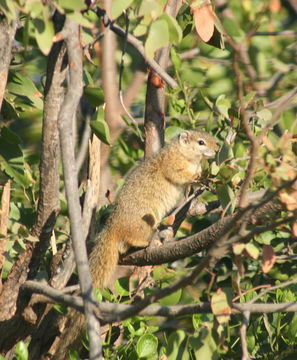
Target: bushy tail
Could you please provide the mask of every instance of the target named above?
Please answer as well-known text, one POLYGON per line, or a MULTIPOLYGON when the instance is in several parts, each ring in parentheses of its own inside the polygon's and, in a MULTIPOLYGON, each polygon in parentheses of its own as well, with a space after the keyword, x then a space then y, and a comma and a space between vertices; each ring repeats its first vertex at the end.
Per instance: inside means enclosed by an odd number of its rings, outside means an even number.
MULTIPOLYGON (((119 256, 119 251, 118 247, 119 241, 119 237, 115 226, 106 226, 99 235, 95 246, 91 253, 89 263, 90 261, 90 269, 94 288, 103 288, 107 286, 113 274, 117 264, 119 256)), ((68 353, 69 349, 74 349, 79 351, 81 347, 82 333, 85 327, 85 320, 83 314, 71 308, 64 331, 61 337, 58 349, 53 358, 53 360, 64 360, 68 359, 68 353)))

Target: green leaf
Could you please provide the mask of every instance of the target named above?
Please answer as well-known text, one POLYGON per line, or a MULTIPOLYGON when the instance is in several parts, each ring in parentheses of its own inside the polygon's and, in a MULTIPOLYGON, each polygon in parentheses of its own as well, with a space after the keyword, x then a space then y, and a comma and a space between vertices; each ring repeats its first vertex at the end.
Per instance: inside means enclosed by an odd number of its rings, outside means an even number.
POLYGON ((68 353, 69 355, 69 359, 72 360, 80 360, 80 357, 77 351, 72 349, 70 349, 68 353))
POLYGON ((253 243, 249 243, 245 245, 245 249, 248 254, 251 258, 255 260, 258 259, 259 255, 259 250, 253 243))
POLYGON ((31 185, 31 180, 26 171, 24 161, 23 154, 19 146, 19 138, 7 128, 3 127, 0 134, 0 168, 17 183, 25 188, 31 185))
POLYGON ((167 352, 167 360, 174 360, 179 359, 186 360, 190 359, 189 352, 187 348, 187 342, 186 335, 185 331, 181 330, 178 330, 171 333, 168 339, 168 344, 166 354, 167 352))
POLYGON ((262 233, 254 236, 255 239, 259 244, 270 245, 272 240, 275 239, 276 236, 273 231, 267 231, 262 233))
POLYGON ((112 18, 115 19, 121 15, 123 11, 127 9, 131 4, 134 1, 132 0, 113 0, 112 3, 112 18))
POLYGON ((182 289, 180 289, 175 292, 159 300, 159 301, 162 306, 166 306, 175 305, 179 303, 182 293, 182 289))
POLYGON ((238 170, 228 165, 223 165, 220 169, 219 174, 224 180, 229 181, 231 180, 234 175, 238 173, 238 170))
POLYGON ((145 24, 140 23, 140 24, 137 25, 133 31, 134 36, 139 37, 145 35, 147 32, 148 26, 145 24))
POLYGON ((239 255, 242 254, 245 249, 245 244, 243 243, 234 243, 232 246, 233 251, 235 255, 239 255))
POLYGON ((220 167, 215 163, 217 162, 213 161, 210 166, 210 171, 211 175, 217 175, 220 170, 220 167))
POLYGON ((235 196, 233 191, 229 185, 223 185, 217 187, 217 191, 218 197, 224 209, 225 208, 230 205, 229 209, 230 210, 226 213, 232 213, 235 207, 235 196))
POLYGON ((158 19, 152 23, 150 27, 147 39, 145 43, 145 51, 146 55, 150 58, 153 58, 156 50, 168 45, 169 45, 169 30, 167 21, 163 19, 158 19))
POLYGON ((200 331, 198 338, 194 336, 190 339, 190 343, 194 350, 196 360, 197 359, 210 360, 214 360, 218 359, 218 345, 217 345, 215 340, 212 335, 212 325, 206 324, 208 326, 204 326, 200 331))
POLYGON ((119 295, 120 297, 125 296, 129 296, 129 279, 128 277, 124 277, 116 280, 115 285, 115 289, 119 295))
POLYGON ((26 344, 22 341, 19 341, 16 346, 15 353, 17 356, 17 360, 28 360, 28 349, 26 344))
POLYGON ((159 17, 160 20, 164 20, 163 19, 167 22, 169 33, 169 37, 170 43, 174 44, 176 45, 180 43, 182 39, 182 30, 179 25, 175 18, 165 13, 159 17))
POLYGON ((171 59, 173 64, 176 71, 179 71, 181 67, 182 63, 179 55, 178 55, 173 47, 171 47, 171 59))
POLYGON ((195 330, 199 330, 202 323, 202 314, 197 314, 199 313, 192 315, 192 320, 193 326, 195 330))
POLYGON ((158 341, 157 337, 151 334, 146 334, 142 336, 141 336, 137 342, 136 346, 136 350, 139 357, 142 358, 146 357, 150 357, 156 354, 157 353, 158 341))
POLYGON ((259 119, 259 123, 263 125, 267 125, 266 124, 270 119, 271 121, 272 115, 272 114, 270 110, 264 108, 264 109, 261 110, 256 113, 259 119))
POLYGON ((249 107, 247 106, 249 105, 251 101, 253 101, 255 97, 257 94, 257 92, 255 91, 250 91, 244 98, 244 103, 245 107, 249 107))
POLYGON ((75 11, 80 11, 86 9, 86 4, 84 0, 70 0, 72 1, 66 0, 59 0, 59 6, 60 6, 64 9, 75 11))
POLYGON ((84 94, 91 105, 95 107, 100 106, 104 104, 104 94, 102 89, 97 87, 91 86, 85 86, 84 89, 84 94))
POLYGON ((35 37, 40 50, 41 50, 44 55, 48 55, 50 51, 52 45, 55 32, 54 31, 54 27, 52 21, 50 20, 45 21, 39 18, 37 18, 32 20, 35 30, 35 37))
POLYGON ((10 0, 1 0, 0 3, 0 11, 5 15, 9 22, 17 18, 16 9, 15 5, 13 4, 15 3, 10 0))
POLYGON ((142 1, 140 6, 138 14, 140 17, 143 16, 149 20, 153 18, 154 17, 155 18, 162 14, 163 8, 163 7, 165 4, 164 0, 145 0, 147 1, 142 1), (163 1, 163 5, 162 2, 163 1))
POLYGON ((10 93, 23 96, 28 99, 33 106, 39 109, 43 109, 43 102, 41 98, 41 94, 31 79, 23 75, 19 72, 18 72, 12 71, 9 76, 7 88, 10 93))
POLYGON ((67 17, 74 21, 80 25, 84 27, 91 28, 95 27, 94 26, 94 24, 87 19, 87 18, 83 16, 80 11, 76 11, 67 14, 67 17))
MULTIPOLYGON (((84 76, 84 81, 87 85, 87 86, 89 85, 93 85, 94 83, 94 82, 91 75, 86 68, 85 70, 84 68, 83 78, 84 76)), ((86 88, 85 86, 84 90, 85 92, 85 88, 86 88)), ((93 86, 89 86, 91 87, 93 86)))
POLYGON ((220 95, 217 99, 215 104, 221 114, 227 119, 229 119, 229 115, 228 110, 230 109, 231 105, 230 101, 224 97, 226 96, 224 95, 220 95))
POLYGON ((109 128, 105 120, 104 119, 104 111, 102 107, 101 106, 98 110, 97 115, 97 119, 90 122, 90 125, 93 131, 99 139, 103 142, 108 145, 110 145, 110 133, 109 128))
POLYGON ((64 305, 56 304, 52 306, 54 307, 53 308, 60 314, 64 316, 68 315, 67 314, 67 307, 64 305))
POLYGON ((171 140, 173 138, 183 131, 184 130, 180 127, 174 126, 170 126, 165 129, 165 137, 167 141, 171 140))
POLYGON ((218 163, 219 165, 223 163, 225 161, 230 159, 234 157, 232 149, 230 145, 225 141, 218 154, 218 163))
POLYGON ((296 340, 297 334, 297 314, 295 313, 287 329, 286 334, 291 342, 294 342, 292 341, 296 340))
POLYGON ((245 34, 239 26, 234 20, 229 17, 224 17, 223 24, 226 31, 230 36, 238 40, 244 38, 245 34))

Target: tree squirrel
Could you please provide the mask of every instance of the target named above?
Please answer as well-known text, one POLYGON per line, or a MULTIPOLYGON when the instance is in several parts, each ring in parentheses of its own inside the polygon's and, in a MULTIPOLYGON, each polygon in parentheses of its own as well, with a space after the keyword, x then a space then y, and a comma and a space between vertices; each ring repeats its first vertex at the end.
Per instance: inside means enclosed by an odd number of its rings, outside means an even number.
MULTIPOLYGON (((98 235, 98 240, 90 256, 90 269, 94 288, 102 288, 106 287, 115 270, 119 257, 119 253, 124 253, 131 247, 147 247, 157 227, 165 215, 169 213, 177 204, 187 186, 197 181, 201 174, 201 162, 202 158, 214 157, 218 147, 214 138, 205 131, 191 130, 183 131, 157 154, 135 166, 128 175, 116 198, 113 211, 104 228, 98 235)), ((81 341, 81 333, 84 326, 84 316, 71 309, 65 330, 62 334, 59 347, 53 359, 58 360, 64 360, 69 348, 79 348, 81 341)))

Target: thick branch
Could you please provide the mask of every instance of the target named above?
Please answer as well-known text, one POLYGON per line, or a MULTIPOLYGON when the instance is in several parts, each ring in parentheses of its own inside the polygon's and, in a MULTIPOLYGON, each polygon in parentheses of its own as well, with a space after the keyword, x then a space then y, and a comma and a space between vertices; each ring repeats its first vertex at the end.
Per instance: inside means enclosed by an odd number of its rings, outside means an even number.
MULTIPOLYGON (((212 244, 219 233, 227 226, 231 223, 236 214, 220 219, 214 224, 196 234, 187 237, 178 241, 171 241, 159 247, 148 248, 134 252, 121 260, 121 264, 142 266, 147 265, 156 265, 175 261, 192 255, 208 248, 212 244)), ((282 204, 271 203, 257 210, 257 211, 253 216, 253 222, 262 217, 269 212, 279 212, 282 208, 282 204)))
POLYGON ((8 76, 9 67, 11 59, 11 52, 15 34, 17 26, 17 19, 13 20, 11 24, 9 24, 6 18, 1 17, 0 22, 0 42, 1 46, 0 47, 0 112, 1 110, 2 104, 8 76))
MULTIPOLYGON (((145 157, 147 158, 158 152, 162 146, 164 146, 165 113, 165 85, 160 77, 163 79, 160 73, 154 69, 151 69, 147 81, 147 89, 145 107, 145 116, 144 120, 145 134, 145 157)), ((164 73, 168 65, 169 59, 170 45, 157 51, 155 58, 164 73)), ((181 4, 180 0, 169 0, 166 5, 164 12, 174 17, 175 17, 181 4)))
POLYGON ((82 93, 82 56, 80 42, 79 25, 66 18, 65 24, 62 33, 64 37, 67 49, 69 68, 69 76, 70 80, 63 104, 62 108, 59 114, 59 127, 62 158, 64 173, 65 187, 69 213, 72 239, 75 256, 78 272, 80 286, 84 302, 85 313, 90 343, 90 359, 94 360, 101 358, 101 344, 98 338, 99 328, 99 324, 92 312, 92 305, 94 301, 92 290, 92 283, 88 263, 87 254, 82 226, 82 217, 79 199, 77 172, 75 164, 75 153, 72 132, 72 120, 80 100, 82 93))
MULTIPOLYGON (((54 45, 49 57, 50 61, 48 63, 44 106, 42 140, 42 147, 40 167, 40 191, 36 222, 32 230, 33 235, 40 238, 38 243, 27 242, 25 251, 21 253, 18 259, 14 264, 11 270, 2 292, 0 300, 1 312, 0 320, 9 319, 14 313, 16 309, 16 302, 19 294, 18 289, 27 279, 35 277, 41 260, 48 246, 59 207, 59 144, 57 122, 58 115, 64 92, 62 84, 65 78, 65 72, 63 69, 63 60, 65 53, 65 49, 63 49, 61 43, 54 45)), ((6 335, 4 330, 3 337, 6 335)))

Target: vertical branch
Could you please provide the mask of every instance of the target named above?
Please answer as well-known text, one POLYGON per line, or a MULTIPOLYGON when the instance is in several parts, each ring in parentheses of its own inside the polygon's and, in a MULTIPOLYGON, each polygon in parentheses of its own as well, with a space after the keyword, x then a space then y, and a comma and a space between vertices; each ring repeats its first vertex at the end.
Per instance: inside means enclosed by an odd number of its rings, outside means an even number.
POLYGON ((9 67, 11 59, 11 51, 17 26, 17 20, 13 20, 11 24, 9 24, 6 18, 0 18, 0 45, 1 43, 0 50, 0 112, 1 110, 2 104, 8 76, 9 67))
POLYGON ((4 254, 7 238, 6 239, 7 232, 7 228, 9 215, 10 203, 11 180, 9 180, 4 184, 3 188, 1 200, 0 219, 0 237, 1 235, 0 242, 0 292, 1 294, 2 285, 1 274, 5 259, 4 254))
MULTIPOLYGON (((144 122, 145 130, 145 157, 149 157, 158 151, 164 144, 165 114, 165 86, 158 74, 151 69, 149 75, 147 83, 147 88, 145 110, 145 118, 144 122)), ((166 69, 169 59, 170 46, 168 46, 159 50, 156 56, 156 59, 162 69, 166 69)), ((167 4, 165 8, 165 13, 175 17, 181 5, 181 0, 168 0, 167 4)))
POLYGON ((80 100, 82 93, 82 81, 83 77, 82 68, 82 53, 80 43, 79 25, 68 19, 66 19, 62 34, 66 43, 69 67, 69 80, 68 89, 61 109, 59 115, 59 129, 65 187, 68 206, 73 247, 77 266, 81 291, 84 302, 84 306, 90 345, 90 359, 94 360, 101 358, 101 343, 98 336, 99 332, 99 323, 92 311, 92 305, 94 301, 92 290, 92 284, 90 272, 88 264, 87 252, 84 239, 84 232, 82 226, 82 217, 79 196, 77 173, 75 158, 75 152, 72 133, 72 119, 80 100))
POLYGON ((243 314, 243 322, 240 328, 240 335, 242 350, 242 360, 250 360, 247 344, 247 333, 246 335, 248 324, 249 324, 250 312, 248 311, 244 311, 243 314))
POLYGON ((244 92, 243 87, 242 74, 239 67, 238 60, 238 55, 239 54, 235 53, 234 61, 233 65, 236 76, 237 88, 240 107, 240 113, 243 126, 246 134, 251 143, 250 150, 250 158, 247 169, 247 174, 245 178, 241 187, 239 203, 239 207, 242 208, 247 205, 247 191, 251 180, 254 174, 256 166, 256 159, 258 152, 259 144, 259 140, 254 134, 249 124, 249 121, 246 113, 244 99, 244 92))
MULTIPOLYGON (((115 34, 111 31, 109 27, 106 27, 104 31, 104 36, 102 42, 102 50, 100 53, 100 60, 102 64, 102 82, 106 106, 105 109, 105 119, 109 126, 111 137, 111 143, 114 143, 123 130, 124 123, 121 117, 121 108, 118 94, 117 77, 117 70, 115 58, 116 46, 117 46, 115 34)), ((108 165, 108 159, 110 151, 110 147, 105 144, 101 144, 101 188, 100 192, 101 194, 100 198, 101 202, 105 202, 105 193, 111 185, 113 181, 111 177, 108 165)), ((109 18, 111 15, 111 10, 112 0, 104 0, 104 8, 109 18)))
MULTIPOLYGON (((37 243, 27 242, 25 251, 21 253, 18 259, 14 264, 3 287, 0 300, 1 312, 0 320, 5 320, 9 319, 14 315, 19 292, 19 287, 29 278, 33 278, 37 271, 41 260, 48 246, 59 207, 59 143, 57 122, 58 114, 63 97, 64 91, 62 84, 65 77, 65 71, 63 71, 63 60, 65 52, 61 43, 54 45, 50 53, 47 71, 47 77, 45 91, 45 98, 43 120, 42 145, 40 168, 40 191, 36 221, 31 233, 40 239, 37 243)), ((56 21, 58 27, 61 26, 62 19, 59 16, 56 21)), ((4 330, 2 336, 9 336, 4 330)), ((18 337, 16 331, 14 336, 18 337)), ((9 340, 13 341, 11 335, 9 340)))

